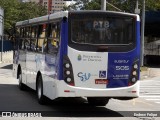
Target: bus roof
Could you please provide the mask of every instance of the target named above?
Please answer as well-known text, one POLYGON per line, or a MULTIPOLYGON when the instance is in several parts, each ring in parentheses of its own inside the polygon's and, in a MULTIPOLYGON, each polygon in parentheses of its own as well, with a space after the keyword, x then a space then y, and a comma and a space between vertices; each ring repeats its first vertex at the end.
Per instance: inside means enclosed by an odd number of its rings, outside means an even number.
POLYGON ((68 19, 68 11, 63 11, 59 12, 52 14, 49 16, 49 20, 57 19, 60 18, 67 17, 68 19))
MULTIPOLYGON (((16 26, 21 26, 34 23, 45 22, 49 20, 52 20, 61 18, 66 17, 68 18, 68 13, 70 12, 66 11, 60 11, 62 12, 58 12, 48 15, 44 16, 31 19, 23 21, 18 22, 17 21, 16 26)), ((129 13, 122 12, 112 11, 108 11, 94 10, 85 10, 83 11, 69 11, 72 13, 96 13, 100 12, 98 13, 102 12, 100 13, 107 12, 105 13, 117 14, 115 13, 119 14, 128 15, 134 16, 137 16, 137 21, 140 21, 140 19, 138 15, 129 13)))
POLYGON ((23 25, 35 23, 44 22, 50 20, 61 18, 66 17, 68 17, 68 11, 60 11, 62 12, 58 12, 48 15, 44 16, 31 19, 23 21, 20 21, 16 23, 16 26, 22 26, 23 25), (25 21, 25 24, 24 23, 25 21))
POLYGON ((104 13, 117 14, 126 15, 133 16, 137 17, 137 21, 140 21, 140 18, 138 14, 129 13, 125 12, 113 11, 109 11, 95 10, 82 10, 84 11, 81 10, 79 11, 69 11, 72 13, 83 13, 81 14, 86 13, 104 13))
POLYGON ((49 15, 47 15, 45 16, 39 17, 31 19, 29 19, 29 23, 33 23, 42 22, 48 21, 49 15))
POLYGON ((20 26, 28 24, 30 22, 27 20, 23 20, 25 21, 20 21, 16 23, 16 26, 20 26))

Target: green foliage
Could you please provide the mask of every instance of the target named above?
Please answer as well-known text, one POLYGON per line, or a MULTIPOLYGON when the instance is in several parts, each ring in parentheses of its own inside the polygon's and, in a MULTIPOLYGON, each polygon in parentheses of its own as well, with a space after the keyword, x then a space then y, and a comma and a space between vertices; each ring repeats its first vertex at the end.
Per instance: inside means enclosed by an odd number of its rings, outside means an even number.
POLYGON ((160 10, 160 0, 146 0, 146 10, 160 10))
MULTIPOLYGON (((134 12, 136 2, 135 4, 135 1, 137 0, 118 0, 120 1, 114 0, 108 0, 108 2, 116 7, 122 11, 129 12, 131 13, 134 12)), ((107 9, 110 10, 116 10, 116 9, 108 4, 107 5, 107 9)))
MULTIPOLYGON (((91 0, 89 3, 89 0, 77 0, 77 2, 73 5, 72 5, 65 9, 70 10, 78 10, 76 9, 85 10, 100 10, 101 6, 101 0, 91 0)), ((129 12, 133 13, 135 8, 136 2, 136 0, 105 0, 109 3, 122 10, 122 11, 129 12)), ((146 2, 146 10, 160 10, 160 0, 145 0, 146 2)), ((107 10, 118 11, 115 8, 108 4, 106 4, 106 8, 107 10)), ((142 6, 142 1, 144 0, 139 0, 139 7, 141 10, 142 6)))
POLYGON ((86 3, 83 8, 83 9, 90 10, 100 10, 101 8, 100 4, 102 3, 100 1, 102 0, 91 0, 93 1, 86 3))
POLYGON ((22 20, 30 19, 36 17, 42 16, 47 14, 47 10, 44 8, 46 7, 44 7, 39 4, 32 2, 27 2, 25 3, 21 2, 19 8, 18 7, 19 11, 21 11, 19 14, 19 21, 22 20))
POLYGON ((0 5, 4 10, 4 26, 5 32, 9 32, 7 31, 12 28, 15 24, 16 22, 32 18, 40 16, 47 14, 47 13, 46 9, 42 6, 38 4, 31 2, 22 3, 24 2, 18 2, 18 0, 0 0, 0 5))
POLYGON ((12 26, 12 24, 14 24, 18 18, 17 14, 18 15, 19 14, 19 10, 15 9, 18 5, 18 4, 17 0, 0 0, 0 5, 4 10, 4 22, 5 30, 11 28, 12 26))

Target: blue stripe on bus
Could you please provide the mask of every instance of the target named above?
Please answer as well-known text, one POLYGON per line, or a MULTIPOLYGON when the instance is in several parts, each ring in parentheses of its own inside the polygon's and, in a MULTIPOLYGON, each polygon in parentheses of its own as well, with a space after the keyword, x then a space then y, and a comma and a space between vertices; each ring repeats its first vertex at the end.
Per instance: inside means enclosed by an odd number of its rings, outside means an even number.
POLYGON ((124 87, 128 86, 128 81, 130 76, 129 76, 131 72, 131 67, 134 61, 134 58, 138 57, 137 56, 136 49, 132 50, 134 51, 123 53, 109 53, 108 56, 108 70, 107 70, 108 72, 107 77, 109 81, 108 86, 107 84, 107 88, 109 88, 124 87), (120 62, 117 61, 122 61, 122 63, 120 62), (128 69, 129 67, 129 71, 128 69))
MULTIPOLYGON (((130 78, 130 74, 132 69, 131 68, 131 67, 136 60, 139 60, 138 63, 140 67, 140 22, 137 22, 136 29, 136 48, 133 50, 128 52, 122 53, 108 53, 108 70, 107 70, 108 72, 107 77, 109 81, 108 85, 105 87, 110 88, 124 87, 128 86, 128 80, 130 79, 123 79, 129 75, 128 78, 130 78), (128 66, 129 68, 129 70, 123 70, 119 68, 123 66, 128 66), (121 60, 126 62, 121 63, 117 63, 116 60, 121 60), (116 67, 119 67, 117 70, 116 67)), ((138 75, 138 81, 140 77, 139 76, 139 72, 138 75)), ((138 69, 140 69, 139 67, 138 69)))
POLYGON ((69 23, 65 22, 62 21, 61 27, 61 31, 60 36, 61 34, 60 48, 59 47, 60 51, 59 49, 60 52, 58 56, 59 56, 59 60, 58 73, 58 78, 59 80, 63 80, 63 56, 66 55, 67 55, 68 51, 67 47, 68 43, 68 24, 69 23))
MULTIPOLYGON (((141 42, 140 37, 140 21, 137 21, 137 25, 136 28, 137 26, 136 34, 137 32, 136 39, 137 45, 136 43, 137 51, 137 55, 139 58, 139 63, 138 63, 140 67, 140 58, 141 48, 140 50, 141 46, 141 43, 140 40, 141 42)), ((140 75, 139 73, 138 79, 140 79, 140 75)), ((140 72, 140 71, 139 70, 139 72, 140 72)))

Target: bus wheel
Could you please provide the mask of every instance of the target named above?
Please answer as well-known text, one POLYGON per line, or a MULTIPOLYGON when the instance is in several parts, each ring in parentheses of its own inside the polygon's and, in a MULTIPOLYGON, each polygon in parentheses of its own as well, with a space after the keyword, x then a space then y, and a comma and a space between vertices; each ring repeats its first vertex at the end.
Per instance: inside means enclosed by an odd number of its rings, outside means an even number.
POLYGON ((22 75, 20 71, 18 78, 19 82, 19 89, 22 90, 26 90, 26 86, 22 83, 22 75))
POLYGON ((87 97, 88 102, 90 105, 97 106, 104 106, 109 102, 109 98, 101 97, 87 97))
POLYGON ((37 87, 37 91, 36 89, 37 93, 37 96, 39 104, 41 104, 41 105, 45 104, 45 96, 43 94, 43 84, 41 74, 39 77, 38 75, 37 87))

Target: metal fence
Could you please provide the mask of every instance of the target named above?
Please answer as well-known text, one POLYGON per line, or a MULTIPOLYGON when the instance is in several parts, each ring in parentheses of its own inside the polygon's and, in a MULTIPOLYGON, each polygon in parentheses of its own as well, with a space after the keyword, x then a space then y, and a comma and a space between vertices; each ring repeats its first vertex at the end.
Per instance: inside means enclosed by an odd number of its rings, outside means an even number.
POLYGON ((7 63, 5 62, 10 63, 14 62, 13 61, 13 43, 12 42, 8 40, 4 40, 3 43, 0 39, 0 58, 1 56, 0 62, 7 63))
POLYGON ((3 49, 2 46, 2 41, 0 39, 0 52, 4 52, 13 50, 13 42, 9 40, 3 40, 3 49))

